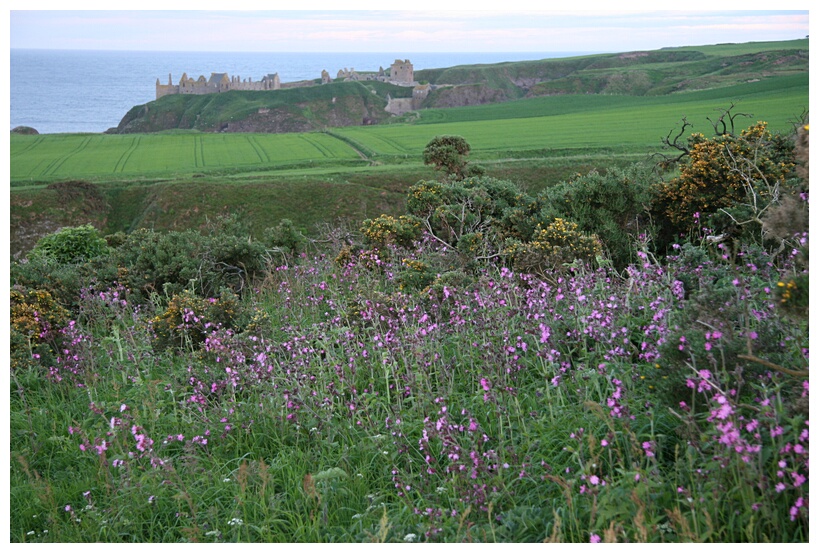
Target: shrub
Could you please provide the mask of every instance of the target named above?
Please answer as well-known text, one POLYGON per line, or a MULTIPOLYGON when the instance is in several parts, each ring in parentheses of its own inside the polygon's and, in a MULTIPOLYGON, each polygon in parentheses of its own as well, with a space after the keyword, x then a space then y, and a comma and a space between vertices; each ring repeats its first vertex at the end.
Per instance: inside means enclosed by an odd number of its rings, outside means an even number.
POLYGON ((486 177, 472 177, 455 183, 441 183, 433 181, 421 181, 410 188, 407 200, 408 212, 421 220, 426 228, 440 241, 455 248, 462 237, 469 234, 482 233, 489 248, 495 250, 499 248, 504 237, 515 232, 513 225, 507 217, 508 211, 532 204, 532 198, 524 194, 512 182, 486 177))
POLYGON ((237 296, 228 290, 223 290, 219 297, 204 298, 186 290, 171 298, 165 311, 152 319, 152 325, 155 336, 155 346, 159 349, 175 348, 182 349, 193 349, 199 346, 211 332, 219 328, 234 328, 240 313, 240 305, 237 296))
POLYGON ((470 146, 463 137, 452 135, 442 135, 434 138, 427 144, 423 152, 423 160, 426 165, 432 165, 437 170, 444 172, 446 179, 461 180, 467 176, 467 163, 466 158, 471 150, 470 146))
POLYGON ((787 182, 794 172, 794 145, 788 138, 770 133, 765 122, 759 122, 737 135, 725 134, 708 139, 701 133, 692 134, 688 141, 688 156, 681 165, 679 176, 656 186, 652 210, 656 218, 664 224, 664 243, 675 241, 679 235, 689 235, 711 216, 721 215, 723 220, 713 219, 710 227, 715 234, 722 234, 735 225, 734 234, 742 230, 746 236, 759 235, 760 216, 772 202, 778 202, 781 188, 789 186, 787 182))
POLYGON ((302 252, 307 242, 306 237, 298 230, 290 219, 283 219, 274 227, 265 229, 264 234, 264 242, 265 246, 279 250, 290 256, 295 256, 302 252))
POLYGON ((169 295, 182 292, 191 281, 198 282, 203 273, 201 255, 203 238, 200 233, 190 230, 181 232, 173 231, 165 233, 157 232, 151 229, 139 229, 129 235, 123 244, 116 250, 115 255, 118 265, 127 268, 131 278, 131 285, 146 292, 163 292, 169 295))
POLYGON ((436 276, 427 263, 419 260, 403 259, 401 264, 402 266, 397 276, 397 281, 401 290, 422 290, 432 284, 436 276))
POLYGON ((539 227, 532 240, 528 242, 510 241, 503 252, 511 260, 513 269, 519 272, 541 275, 546 275, 554 271, 561 271, 564 265, 572 263, 576 260, 590 264, 603 253, 600 241, 595 235, 590 235, 580 232, 576 223, 557 218, 545 228, 539 227))
POLYGON ((47 290, 12 288, 10 292, 10 354, 12 371, 19 369, 52 352, 52 348, 56 348, 60 329, 66 325, 70 317, 69 312, 61 306, 47 290))
POLYGON ((37 256, 36 258, 12 262, 9 266, 11 283, 22 289, 39 289, 47 291, 65 305, 62 300, 69 303, 74 301, 80 289, 79 280, 79 273, 76 266, 61 265, 46 257, 37 256))
POLYGON ((40 239, 29 254, 29 258, 45 257, 53 260, 58 263, 73 264, 80 263, 108 253, 108 246, 105 240, 91 224, 77 227, 67 227, 40 239))
POLYGON ((651 197, 651 171, 647 167, 637 164, 624 169, 610 168, 604 173, 593 171, 552 187, 545 192, 541 201, 548 215, 573 221, 581 231, 596 234, 605 246, 614 265, 619 269, 636 260, 633 244, 638 241, 639 235, 648 231, 648 213, 651 197))
POLYGON ((374 219, 368 219, 363 222, 360 230, 364 235, 367 244, 380 249, 384 249, 391 245, 395 245, 410 249, 414 242, 421 237, 422 229, 421 222, 417 217, 404 215, 397 218, 387 215, 382 215, 374 219))
POLYGON ((236 234, 236 230, 216 228, 208 236, 194 230, 161 232, 145 229, 140 229, 131 234, 115 252, 115 264, 128 270, 132 287, 143 290, 159 292, 169 295, 178 294, 191 285, 203 296, 215 295, 222 287, 229 287, 238 292, 244 290, 264 269, 264 244, 254 241, 247 235, 236 234))

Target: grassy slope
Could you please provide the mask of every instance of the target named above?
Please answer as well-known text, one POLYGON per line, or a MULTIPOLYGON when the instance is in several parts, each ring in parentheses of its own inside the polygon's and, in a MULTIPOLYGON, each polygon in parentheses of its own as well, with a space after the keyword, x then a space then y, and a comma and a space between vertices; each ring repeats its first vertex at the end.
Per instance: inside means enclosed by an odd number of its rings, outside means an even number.
POLYGON ((378 82, 339 82, 326 85, 267 91, 237 91, 220 94, 200 95, 169 95, 144 105, 136 106, 127 113, 118 127, 120 132, 154 132, 170 129, 193 129, 207 131, 218 130, 223 124, 243 120, 257 113, 260 109, 277 110, 291 121, 318 128, 330 123, 335 116, 360 121, 361 117, 356 108, 364 106, 371 110, 383 112, 387 94, 393 97, 401 97, 411 94, 411 89, 378 82), (341 100, 350 98, 359 100, 349 105, 341 100))
MULTIPOLYGON (((417 71, 416 78, 440 85, 481 83, 485 87, 501 90, 510 99, 532 96, 580 93, 647 95, 661 95, 679 91, 689 91, 742 83, 749 79, 807 71, 808 39, 792 41, 721 45, 697 47, 670 48, 647 52, 608 54, 523 62, 453 67, 417 71)), ((435 106, 437 99, 434 93, 425 104, 430 107, 435 106)))

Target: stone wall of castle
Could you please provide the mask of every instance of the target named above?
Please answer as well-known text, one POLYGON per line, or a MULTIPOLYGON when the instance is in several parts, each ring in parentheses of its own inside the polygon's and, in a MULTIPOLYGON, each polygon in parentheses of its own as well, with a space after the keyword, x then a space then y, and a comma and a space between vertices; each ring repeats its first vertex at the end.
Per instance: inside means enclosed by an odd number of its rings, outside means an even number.
POLYGON ((414 84, 415 81, 414 76, 414 70, 410 60, 400 60, 396 59, 392 66, 391 64, 389 81, 394 83, 409 84, 414 84))
MULTIPOLYGON (((227 73, 212 73, 209 80, 202 76, 197 79, 189 78, 185 72, 177 84, 173 84, 171 75, 168 76, 168 84, 163 86, 157 78, 156 85, 156 99, 173 94, 192 94, 196 95, 226 92, 232 90, 280 90, 283 86, 277 73, 264 76, 260 81, 253 81, 249 78, 244 80, 237 76, 229 77, 227 73)), ((397 60, 390 66, 390 72, 388 76, 383 68, 379 68, 378 73, 359 73, 352 69, 339 70, 335 79, 345 81, 380 81, 405 86, 415 86, 413 66, 409 60, 397 60)), ((321 75, 321 83, 326 84, 332 81, 329 74, 325 69, 321 75)), ((294 86, 304 86, 312 81, 301 81, 297 84, 286 83, 283 88, 290 88, 294 86)))
POLYGON ((225 73, 212 73, 209 80, 202 76, 195 80, 184 73, 175 86, 169 73, 168 85, 162 85, 158 78, 156 84, 156 99, 170 94, 190 94, 199 95, 226 92, 232 90, 277 90, 282 88, 278 74, 268 74, 259 81, 253 82, 250 78, 243 80, 238 76, 230 77, 225 73))
POLYGON ((431 92, 432 88, 428 83, 423 85, 416 85, 413 89, 413 94, 411 98, 392 98, 388 95, 385 110, 393 115, 402 115, 408 112, 417 110, 421 108, 423 102, 431 92))

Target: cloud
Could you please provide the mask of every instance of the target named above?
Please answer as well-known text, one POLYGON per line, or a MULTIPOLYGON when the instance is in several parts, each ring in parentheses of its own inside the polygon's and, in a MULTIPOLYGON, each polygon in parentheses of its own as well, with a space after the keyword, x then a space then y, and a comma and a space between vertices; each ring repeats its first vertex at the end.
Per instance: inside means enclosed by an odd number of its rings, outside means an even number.
POLYGON ((11 48, 88 48, 152 50, 255 51, 481 51, 620 51, 723 42, 742 42, 803 38, 808 32, 808 11, 624 11, 620 10, 555 12, 532 10, 507 11, 455 10, 211 11, 43 11, 10 11, 11 48))

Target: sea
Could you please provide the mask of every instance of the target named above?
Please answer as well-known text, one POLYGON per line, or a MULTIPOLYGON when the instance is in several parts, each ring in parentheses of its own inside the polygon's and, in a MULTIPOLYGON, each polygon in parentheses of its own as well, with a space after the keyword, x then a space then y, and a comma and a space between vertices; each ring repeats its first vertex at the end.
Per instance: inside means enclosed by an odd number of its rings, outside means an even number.
POLYGON ((183 52, 10 49, 10 128, 25 126, 32 127, 42 134, 63 133, 100 133, 116 126, 131 108, 154 100, 156 80, 166 85, 170 74, 173 84, 177 84, 183 73, 195 79, 202 75, 209 79, 210 73, 223 73, 257 81, 267 74, 278 73, 282 83, 320 78, 322 70, 327 70, 334 79, 338 70, 377 71, 382 67, 386 69, 397 59, 409 59, 416 70, 468 65, 547 59, 588 54, 592 52, 437 53, 419 52, 343 53, 183 52))

